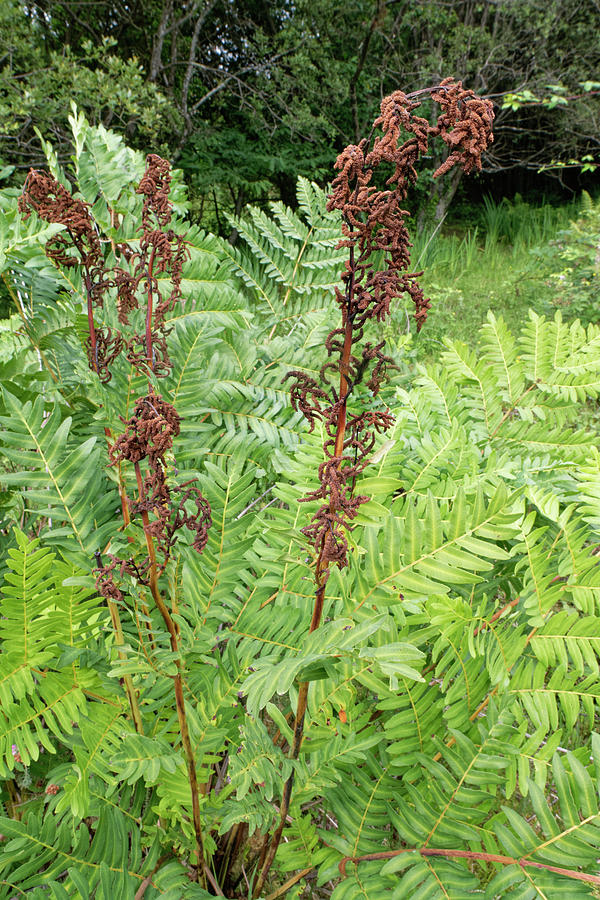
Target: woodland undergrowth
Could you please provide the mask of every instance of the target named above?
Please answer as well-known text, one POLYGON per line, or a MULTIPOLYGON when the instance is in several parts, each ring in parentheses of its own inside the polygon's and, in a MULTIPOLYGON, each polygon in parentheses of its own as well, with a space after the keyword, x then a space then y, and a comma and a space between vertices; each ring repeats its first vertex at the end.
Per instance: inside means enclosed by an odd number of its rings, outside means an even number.
POLYGON ((240 897, 329 896, 343 898, 592 897, 600 884, 600 773, 595 718, 600 692, 600 460, 593 432, 581 427, 582 409, 600 392, 600 328, 524 312, 518 335, 490 312, 476 350, 447 339, 435 363, 415 364, 410 334, 395 328, 394 307, 408 296, 420 331, 430 308, 413 267, 405 207, 420 156, 438 139, 448 148, 439 178, 455 165, 475 171, 492 138, 491 104, 449 79, 429 90, 386 97, 369 136, 341 153, 329 197, 305 179, 298 182, 298 213, 278 203, 235 221, 241 244, 234 248, 190 224, 180 174, 156 154, 143 159, 108 130, 91 126, 73 109, 73 158, 66 171, 46 143, 47 171, 30 171, 22 190, 0 195, 0 264, 19 324, 0 360, 0 635, 1 897, 240 897), (434 124, 416 114, 421 97, 432 97, 440 113, 434 124))

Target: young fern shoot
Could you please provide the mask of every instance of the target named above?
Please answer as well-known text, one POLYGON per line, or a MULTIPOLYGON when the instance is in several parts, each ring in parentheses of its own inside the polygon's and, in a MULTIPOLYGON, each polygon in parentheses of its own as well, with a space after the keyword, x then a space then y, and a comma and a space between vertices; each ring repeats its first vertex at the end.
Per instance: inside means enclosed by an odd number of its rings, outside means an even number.
MULTIPOLYGON (((319 486, 300 501, 322 500, 322 504, 303 531, 315 553, 315 598, 309 632, 315 631, 321 623, 327 582, 332 564, 344 569, 348 564, 347 531, 367 496, 354 494, 355 479, 366 467, 378 436, 394 422, 389 410, 361 404, 357 388, 363 383, 375 399, 392 361, 384 353, 385 340, 363 341, 369 319, 382 324, 389 315, 392 302, 406 292, 414 300, 417 331, 424 325, 430 305, 418 283, 419 273, 410 272, 410 241, 405 219, 410 215, 403 207, 409 188, 417 179, 416 163, 427 152, 430 140, 439 136, 449 147, 449 155, 433 176, 440 177, 459 164, 466 173, 481 169, 481 156, 492 141, 493 108, 491 102, 481 98, 449 78, 436 87, 408 95, 399 90, 384 98, 370 135, 357 145, 348 145, 335 161, 336 175, 327 208, 341 212, 343 237, 338 246, 348 249, 348 256, 335 297, 341 313, 341 325, 331 331, 325 342, 327 359, 321 368, 318 381, 299 369, 289 372, 292 406, 303 413, 312 432, 317 421, 323 422, 326 436, 323 447, 325 458, 318 471, 319 486), (415 114, 423 93, 442 108, 435 125, 415 114), (379 168, 393 170, 381 188, 374 183, 379 168)), ((284 789, 279 820, 254 887, 253 897, 259 897, 279 844, 288 813, 293 785, 293 769, 284 789)), ((300 754, 309 683, 300 683, 290 757, 295 760, 300 754)))

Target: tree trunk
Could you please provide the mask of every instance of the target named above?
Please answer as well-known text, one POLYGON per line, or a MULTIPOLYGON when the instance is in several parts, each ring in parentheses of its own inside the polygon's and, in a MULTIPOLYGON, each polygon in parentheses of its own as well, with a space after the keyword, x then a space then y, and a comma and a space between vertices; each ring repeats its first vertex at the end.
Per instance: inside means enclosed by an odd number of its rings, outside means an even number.
MULTIPOLYGON (((245 194, 244 188, 241 186, 236 195, 233 190, 230 189, 234 200, 234 214, 236 221, 240 217, 244 206, 245 194)), ((232 227, 228 239, 229 243, 234 246, 237 244, 239 236, 238 231, 236 227, 232 227)))
POLYGON ((443 180, 441 179, 435 183, 435 195, 436 203, 434 217, 436 225, 445 217, 459 186, 463 172, 462 168, 457 164, 443 180))
POLYGON ((172 12, 173 6, 172 0, 166 0, 163 6, 160 20, 156 34, 154 36, 149 71, 149 81, 156 82, 162 65, 162 52, 170 16, 172 12))

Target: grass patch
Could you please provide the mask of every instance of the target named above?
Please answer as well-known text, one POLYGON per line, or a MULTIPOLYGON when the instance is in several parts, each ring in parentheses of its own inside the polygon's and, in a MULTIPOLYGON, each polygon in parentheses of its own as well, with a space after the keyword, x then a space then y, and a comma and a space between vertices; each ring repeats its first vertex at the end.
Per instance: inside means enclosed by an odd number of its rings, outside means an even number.
POLYGON ((444 336, 473 344, 489 309, 503 316, 510 328, 518 330, 530 307, 539 312, 553 313, 552 293, 547 282, 553 269, 552 255, 541 256, 535 249, 545 246, 578 215, 580 204, 578 200, 556 207, 548 204, 537 207, 519 200, 497 203, 486 197, 475 222, 465 228, 446 226, 434 233, 423 234, 415 238, 412 257, 414 271, 425 270, 420 282, 426 294, 432 299, 432 307, 426 327, 415 341, 419 357, 430 357, 438 354, 444 336))

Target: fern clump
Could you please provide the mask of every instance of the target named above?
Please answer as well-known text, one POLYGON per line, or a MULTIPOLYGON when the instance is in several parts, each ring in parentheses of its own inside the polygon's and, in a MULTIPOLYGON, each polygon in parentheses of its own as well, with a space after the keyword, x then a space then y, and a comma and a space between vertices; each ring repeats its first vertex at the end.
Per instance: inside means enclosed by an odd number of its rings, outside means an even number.
MULTIPOLYGON (((139 228, 150 193, 139 193, 147 162, 102 127, 94 128, 74 114, 74 160, 67 174, 47 147, 51 177, 83 205, 99 239, 103 304, 91 302, 92 326, 122 340, 121 352, 107 364, 111 380, 90 360, 90 293, 82 258, 69 248, 66 223, 44 221, 34 209, 25 221, 18 213, 15 196, 2 195, 3 275, 21 322, 20 340, 0 359, 0 897, 280 897, 304 889, 312 897, 594 897, 600 878, 599 750, 594 725, 600 696, 600 463, 594 432, 585 427, 587 404, 600 393, 600 329, 529 314, 517 335, 490 313, 475 348, 447 341, 438 361, 426 366, 395 358, 374 402, 365 388, 372 371, 352 390, 363 355, 340 372, 338 351, 323 357, 334 311, 354 300, 342 290, 336 307, 335 282, 348 246, 339 249, 325 194, 300 181, 298 213, 276 205, 272 216, 254 213, 238 226, 246 248, 235 250, 186 222, 186 200, 176 171, 169 171, 172 237, 167 239, 176 267, 150 272, 139 228), (344 517, 344 565, 321 559, 328 568, 319 627, 311 629, 320 548, 302 532, 327 499, 316 494, 321 466, 336 457, 330 409, 344 395, 349 420, 372 404, 391 418, 369 441, 367 466, 347 461, 348 498, 364 497, 353 517, 344 517), (346 389, 307 420, 281 383, 291 368, 318 383, 321 367, 331 361, 346 389), (159 321, 170 365, 160 349, 155 355, 147 287, 151 285, 153 313, 162 304, 159 321), (129 278, 140 307, 119 320, 119 288, 129 278)), ((377 319, 365 323, 365 343, 376 344, 377 319)))

